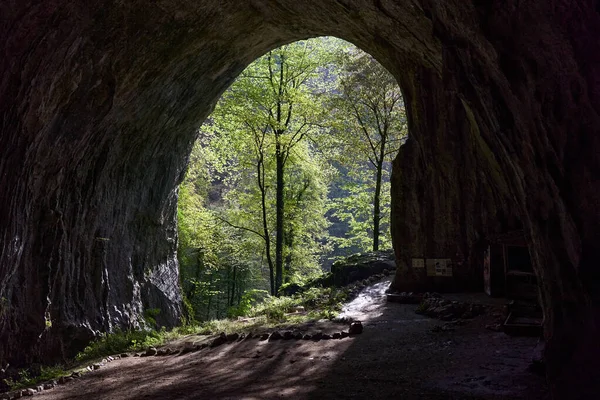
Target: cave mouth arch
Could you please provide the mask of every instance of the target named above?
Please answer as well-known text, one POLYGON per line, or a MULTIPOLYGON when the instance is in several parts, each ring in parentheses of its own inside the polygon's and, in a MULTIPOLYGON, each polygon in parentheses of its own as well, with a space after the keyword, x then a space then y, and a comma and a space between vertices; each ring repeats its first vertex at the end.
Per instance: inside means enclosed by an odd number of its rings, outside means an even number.
POLYGON ((391 250, 391 238, 389 233, 391 165, 401 143, 406 140, 407 126, 401 91, 396 79, 370 55, 350 43, 334 37, 320 37, 292 43, 272 50, 249 65, 219 99, 214 110, 199 129, 186 176, 179 190, 178 220, 179 237, 178 256, 183 290, 198 321, 229 313, 241 301, 244 290, 267 290, 273 296, 289 285, 296 289, 309 279, 324 279, 321 274, 330 270, 334 259, 360 252, 391 250), (200 292, 195 290, 198 279, 204 279, 211 288, 200 292), (250 273, 248 280, 239 280, 243 273, 250 273), (341 200, 353 193, 353 199, 341 200), (218 283, 214 283, 213 276, 219 276, 218 283), (358 85, 354 91, 349 83, 358 85))
POLYGON ((531 237, 533 262, 540 280, 546 323, 548 373, 557 393, 567 396, 573 386, 582 392, 598 385, 594 378, 600 358, 598 337, 600 314, 597 239, 600 225, 597 154, 600 148, 600 111, 595 54, 599 54, 600 18, 591 3, 556 8, 563 0, 533 1, 510 10, 475 2, 312 1, 186 2, 143 5, 132 1, 112 7, 100 0, 90 5, 56 0, 41 7, 9 2, 0 7, 8 22, 0 26, 3 54, 0 110, 3 116, 0 139, 0 227, 2 246, 0 257, 0 359, 36 359, 58 354, 72 340, 85 341, 90 332, 137 324, 145 307, 166 309, 159 319, 165 326, 175 324, 180 311, 175 258, 175 215, 176 193, 199 121, 207 116, 218 97, 246 65, 271 48, 308 37, 331 35, 352 42, 375 57, 397 78, 404 94, 412 134, 394 164, 392 231, 400 267, 393 285, 419 290, 422 282, 408 261, 414 256, 457 257, 468 271, 477 267, 473 242, 500 223, 494 216, 518 213, 531 237), (53 329, 46 330, 44 315, 49 310, 53 329))

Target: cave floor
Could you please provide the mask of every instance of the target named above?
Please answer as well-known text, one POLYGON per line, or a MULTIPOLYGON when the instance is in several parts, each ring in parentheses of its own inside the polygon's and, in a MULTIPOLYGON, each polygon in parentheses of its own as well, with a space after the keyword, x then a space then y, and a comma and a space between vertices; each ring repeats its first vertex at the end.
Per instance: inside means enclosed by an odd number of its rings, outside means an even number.
MULTIPOLYGON (((177 356, 121 358, 71 383, 37 395, 41 399, 270 399, 279 398, 312 399, 549 399, 545 378, 530 371, 529 366, 538 339, 523 337, 511 337, 503 333, 485 329, 493 321, 492 316, 484 315, 446 330, 435 329, 445 323, 415 314, 416 306, 383 302, 382 297, 358 311, 363 319, 364 331, 361 335, 337 340, 306 341, 282 340, 273 342, 248 340, 177 356)), ((346 327, 330 322, 331 332, 346 327)))

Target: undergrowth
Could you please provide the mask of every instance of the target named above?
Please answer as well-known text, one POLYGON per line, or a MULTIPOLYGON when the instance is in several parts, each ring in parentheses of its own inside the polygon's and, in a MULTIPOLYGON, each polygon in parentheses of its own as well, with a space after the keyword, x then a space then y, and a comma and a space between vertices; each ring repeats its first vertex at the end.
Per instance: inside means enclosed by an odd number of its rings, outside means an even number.
MULTIPOLYGON (((145 350, 149 347, 157 347, 187 335, 210 335, 222 332, 228 333, 246 333, 292 326, 315 320, 335 318, 346 301, 361 288, 365 285, 365 280, 343 288, 323 287, 313 287, 292 296, 274 296, 264 295, 258 291, 252 292, 234 309, 229 314, 231 318, 198 323, 192 322, 169 331, 165 329, 126 330, 103 334, 79 353, 71 363, 69 368, 75 369, 91 361, 126 352, 136 352, 145 350)), ((12 390, 22 389, 55 379, 67 374, 68 368, 63 366, 45 366, 35 371, 28 369, 19 370, 19 379, 5 379, 4 383, 12 390)), ((149 326, 155 326, 155 319, 160 311, 152 308, 144 314, 149 326)))
POLYGON ((11 378, 3 379, 4 383, 12 390, 17 390, 35 386, 40 383, 56 379, 65 374, 65 369, 61 366, 42 366, 40 371, 36 372, 31 371, 31 369, 21 369, 18 373, 19 377, 16 381, 11 378))

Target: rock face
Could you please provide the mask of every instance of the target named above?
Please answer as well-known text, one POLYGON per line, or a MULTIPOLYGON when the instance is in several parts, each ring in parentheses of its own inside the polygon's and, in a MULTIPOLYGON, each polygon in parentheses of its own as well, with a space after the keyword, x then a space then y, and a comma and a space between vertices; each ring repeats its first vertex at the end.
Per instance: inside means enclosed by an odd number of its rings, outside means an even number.
POLYGON ((366 279, 374 275, 383 273, 386 270, 395 270, 395 265, 393 253, 383 252, 377 252, 375 253, 356 254, 342 260, 336 261, 331 267, 331 271, 333 279, 333 285, 340 287, 361 280, 366 279))
POLYGON ((545 315, 547 371, 557 397, 582 398, 592 392, 600 362, 600 280, 600 214, 600 41, 600 9, 593 1, 539 0, 498 2, 474 0, 274 0, 166 1, 148 3, 140 0, 74 2, 65 0, 0 3, 0 116, 0 358, 18 361, 59 358, 80 349, 96 332, 141 324, 143 309, 160 308, 159 325, 175 325, 180 313, 176 252, 177 238, 175 220, 177 191, 197 129, 223 91, 249 62, 280 44, 312 36, 333 35, 352 41, 375 56, 397 77, 405 96, 411 136, 394 162, 392 231, 398 266, 394 287, 399 291, 418 289, 424 282, 409 261, 415 257, 451 257, 462 262, 456 272, 470 288, 480 285, 476 252, 480 237, 521 225, 531 237, 532 258, 539 278, 545 315))

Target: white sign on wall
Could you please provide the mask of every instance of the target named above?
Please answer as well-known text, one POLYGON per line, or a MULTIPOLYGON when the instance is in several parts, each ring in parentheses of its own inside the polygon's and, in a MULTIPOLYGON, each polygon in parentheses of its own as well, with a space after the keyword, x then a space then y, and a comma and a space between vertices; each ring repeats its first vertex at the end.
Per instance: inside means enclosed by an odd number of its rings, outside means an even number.
POLYGON ((444 276, 451 277, 453 274, 452 268, 452 264, 450 259, 426 259, 427 276, 444 276))

